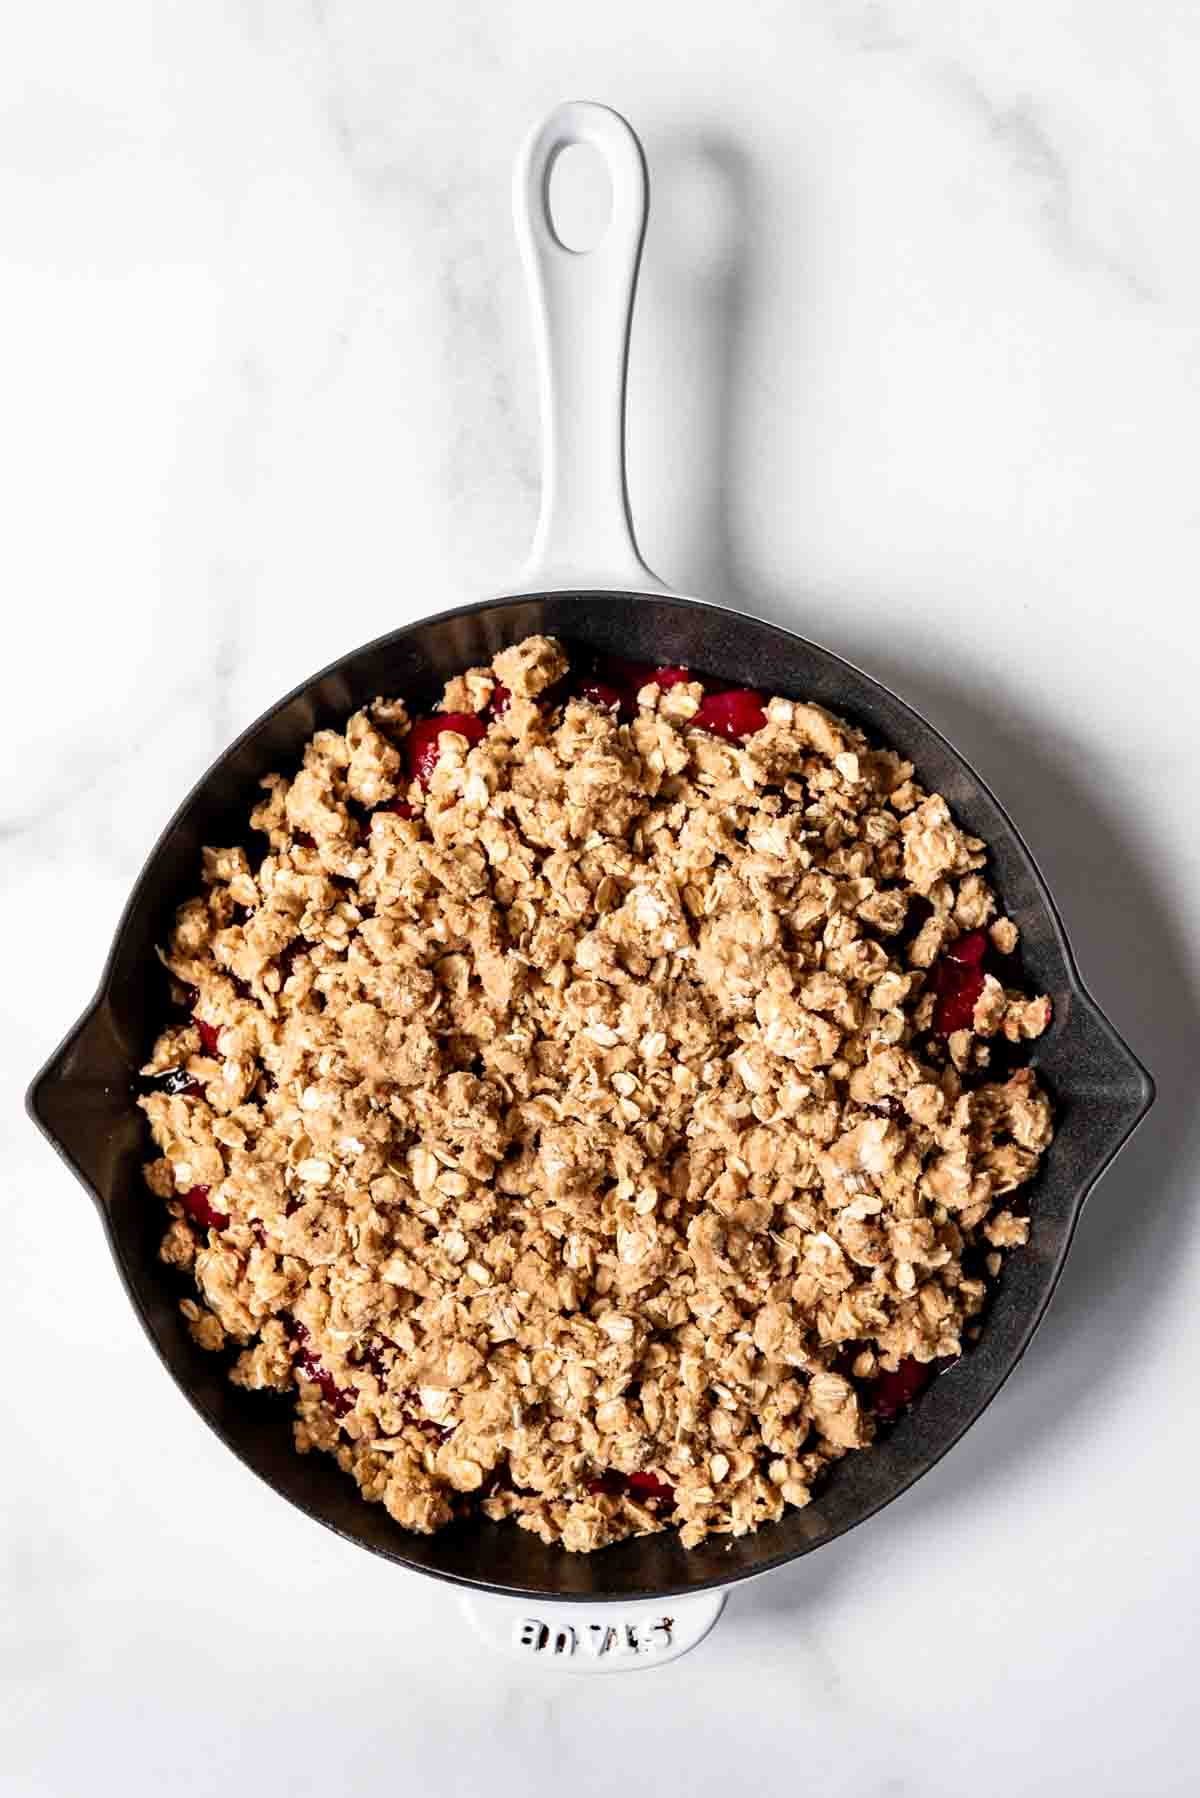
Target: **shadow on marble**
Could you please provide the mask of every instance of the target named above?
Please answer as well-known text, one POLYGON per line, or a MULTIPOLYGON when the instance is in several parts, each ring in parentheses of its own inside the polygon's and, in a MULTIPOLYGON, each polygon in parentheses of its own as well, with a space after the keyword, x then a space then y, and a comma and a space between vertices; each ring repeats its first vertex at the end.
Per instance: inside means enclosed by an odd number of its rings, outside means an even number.
MULTIPOLYGON (((911 1525, 933 1511, 946 1516, 1036 1456, 1047 1458, 1064 1435, 1087 1429, 1115 1376, 1114 1347, 1145 1335, 1157 1299, 1182 1266, 1180 1236, 1196 1227, 1187 1208, 1188 1176, 1200 1153, 1200 1116, 1192 1088, 1200 1054, 1200 995, 1190 969, 1184 932, 1134 817, 1122 817, 1101 788, 1086 781, 1087 748, 1064 739, 1043 717, 1027 715, 1002 675, 986 688, 957 679, 878 634, 855 636, 834 596, 796 585, 772 592, 747 571, 733 529, 733 498, 746 476, 738 466, 737 415, 754 273, 754 178, 750 164, 736 147, 699 134, 660 159, 672 231, 667 248, 670 279, 694 282, 691 304, 703 306, 703 356, 690 377, 709 388, 700 398, 701 435, 691 441, 691 456, 700 495, 698 538, 686 559, 689 590, 814 636, 894 688, 939 727, 995 789, 1024 832, 1061 908, 1086 984, 1158 1081, 1158 1101, 1145 1125, 1090 1197, 1048 1318, 1003 1396, 951 1454, 888 1512, 852 1535, 734 1595, 729 1618, 751 1632, 773 1618, 793 1623, 805 1610, 819 1614, 823 1593, 860 1563, 884 1560, 911 1525), (726 189, 719 211, 726 238, 717 245, 706 226, 691 270, 670 185, 726 189)), ((869 615, 889 616, 884 595, 869 615)))

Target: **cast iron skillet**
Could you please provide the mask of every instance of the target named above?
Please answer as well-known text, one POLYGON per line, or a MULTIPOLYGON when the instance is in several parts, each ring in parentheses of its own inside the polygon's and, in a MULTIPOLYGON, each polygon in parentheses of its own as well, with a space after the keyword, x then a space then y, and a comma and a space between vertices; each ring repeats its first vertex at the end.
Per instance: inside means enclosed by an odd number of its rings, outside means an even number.
POLYGON ((32 1083, 30 1114, 96 1201, 119 1274, 151 1340, 177 1384, 220 1437, 247 1465, 310 1516, 384 1558, 479 1590, 538 1599, 628 1600, 682 1595, 738 1582, 813 1550, 873 1514, 925 1473, 985 1409, 1026 1348, 1055 1287, 1086 1195, 1153 1102, 1153 1082, 1084 989, 1050 895, 1018 831, 996 798, 943 737, 903 701, 841 658, 777 627, 669 592, 641 564, 629 524, 623 467, 624 382, 630 311, 645 221, 646 181, 640 145, 624 121, 600 106, 561 106, 531 137, 517 165, 516 219, 537 308, 547 458, 541 517, 524 593, 450 611, 385 636, 330 665, 255 722, 198 782, 155 844, 124 912, 95 999, 32 1083), (942 791, 963 824, 991 845, 991 878, 1018 924, 1028 985, 1053 997, 1053 1025, 1033 1054, 1058 1108, 1057 1134, 1032 1194, 1032 1242, 1009 1258, 980 1344, 941 1377, 872 1451, 843 1459, 812 1505, 737 1541, 720 1535, 685 1553, 672 1531, 581 1557, 545 1545, 510 1524, 462 1523, 430 1537, 407 1534, 324 1456, 297 1457, 291 1445, 290 1408, 231 1386, 218 1359, 194 1347, 177 1312, 178 1293, 156 1257, 164 1216, 140 1181, 147 1140, 134 1100, 134 1075, 161 1020, 166 991, 155 960, 175 906, 195 888, 202 844, 234 840, 263 773, 297 765, 306 738, 384 692, 432 704, 446 678, 537 631, 595 651, 716 671, 732 682, 823 703, 913 760, 924 785, 942 791), (562 249, 548 220, 547 181, 554 158, 568 142, 591 142, 606 156, 613 188, 613 216, 602 244, 583 256, 562 249))

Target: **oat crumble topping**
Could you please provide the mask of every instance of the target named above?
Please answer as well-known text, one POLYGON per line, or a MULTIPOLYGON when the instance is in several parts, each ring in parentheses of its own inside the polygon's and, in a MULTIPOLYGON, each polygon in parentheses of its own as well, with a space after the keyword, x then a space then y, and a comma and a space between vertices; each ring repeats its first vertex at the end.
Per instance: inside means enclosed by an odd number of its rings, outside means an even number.
POLYGON ((1009 1197, 1034 1175, 1052 1132, 1050 1104, 1030 1068, 990 1078, 994 1050, 1044 1031, 1051 1007, 1002 978, 1018 936, 982 876, 986 853, 901 759, 814 704, 731 694, 680 669, 627 677, 622 717, 597 683, 573 699, 564 646, 535 636, 447 683, 440 717, 412 725, 402 700, 382 699, 310 741, 295 776, 269 775, 251 821, 269 845, 256 870, 242 848, 203 850, 203 892, 180 907, 165 957, 182 1011, 156 1041, 142 1101, 158 1153, 145 1177, 171 1215, 160 1254, 196 1284, 181 1309, 202 1348, 230 1352, 234 1382, 291 1396, 297 1449, 325 1451, 405 1528, 431 1532, 477 1506, 576 1552, 673 1526, 688 1547, 715 1531, 740 1535, 806 1502, 831 1463, 870 1444, 892 1380, 912 1397, 935 1362, 967 1346, 1004 1250, 1025 1243, 1029 1225, 1009 1197))

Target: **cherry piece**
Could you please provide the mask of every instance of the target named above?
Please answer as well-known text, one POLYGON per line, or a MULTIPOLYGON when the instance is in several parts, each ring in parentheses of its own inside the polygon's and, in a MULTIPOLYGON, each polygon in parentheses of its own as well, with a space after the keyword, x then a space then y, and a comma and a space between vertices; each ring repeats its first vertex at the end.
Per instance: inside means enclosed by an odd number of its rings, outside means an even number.
MULTIPOLYGON (((701 678, 693 671, 679 665, 650 663, 613 656, 603 658, 597 665, 596 680, 580 689, 584 697, 590 696, 589 687, 598 686, 606 690, 606 697, 592 702, 612 706, 611 694, 619 697, 620 715, 625 720, 633 718, 638 711, 638 695, 643 688, 654 682, 663 690, 701 678)), ((706 679, 705 683, 710 693, 724 690, 722 684, 706 679)))
MULTIPOLYGON (((948 954, 940 958, 931 971, 930 987, 935 997, 933 1028, 937 1034, 947 1038, 955 1031, 972 1028, 975 1004, 984 991, 985 974, 982 966, 973 961, 954 959, 948 954)), ((958 948, 970 940, 965 938, 951 947, 958 948)))
POLYGON ((189 1217, 203 1228, 225 1229, 230 1221, 228 1215, 219 1213, 209 1202, 210 1186, 197 1186, 176 1195, 189 1217))
POLYGON ((324 1400, 334 1412, 335 1417, 340 1418, 353 1408, 355 1396, 352 1390, 338 1388, 331 1373, 325 1369, 319 1359, 308 1349, 309 1333, 306 1327, 298 1321, 293 1321, 291 1331, 294 1341, 300 1345, 293 1353, 293 1364, 300 1372, 304 1378, 318 1386, 324 1400))
POLYGON ((579 689, 580 695, 607 709, 618 709, 620 717, 626 722, 636 716, 640 690, 655 680, 665 687, 693 677, 687 671, 617 656, 605 656, 598 661, 594 677, 579 689))
POLYGON ((674 1502, 674 1489, 651 1472, 638 1472, 628 1475, 614 1469, 607 1469, 588 1484, 589 1495, 603 1495, 613 1497, 629 1496, 642 1503, 667 1501, 674 1502))
POLYGON ((981 929, 969 933, 959 938, 943 952, 954 963, 969 966, 977 966, 983 964, 989 945, 989 940, 986 932, 981 929))
POLYGON ((638 711, 638 695, 643 688, 654 682, 663 690, 697 678, 692 671, 676 665, 654 665, 611 658, 603 664, 603 673, 610 677, 610 683, 621 695, 621 715, 623 719, 632 719, 638 711))
POLYGON ((622 1496, 627 1488, 627 1476, 613 1469, 608 1469, 593 1479, 586 1488, 591 1496, 603 1495, 615 1497, 622 1496))
POLYGON ((580 685, 575 696, 590 703, 598 708, 620 714, 626 704, 621 692, 615 687, 603 681, 589 681, 580 685))
POLYGON ((383 1358, 382 1345, 398 1350, 398 1345, 391 1339, 381 1334, 377 1341, 372 1341, 362 1353, 359 1359, 366 1364, 381 1382, 386 1378, 386 1365, 383 1358))
POLYGON ((410 773, 427 788, 440 755, 439 740, 444 733, 453 732, 466 738, 469 744, 477 743, 486 733, 486 726, 478 716, 471 714, 447 713, 420 720, 414 723, 405 744, 406 757, 410 773))
POLYGON ((725 691, 707 694, 693 720, 698 727, 732 741, 740 741, 760 730, 766 723, 763 695, 752 689, 733 689, 725 691))
POLYGON ((651 1472, 636 1472, 628 1476, 628 1487, 630 1494, 643 1502, 653 1500, 674 1502, 674 1489, 651 1472))
POLYGON ((414 807, 408 802, 398 798, 374 808, 378 811, 393 814, 404 819, 411 819, 416 815, 414 807))
POLYGON ((294 832, 294 841, 297 845, 306 849, 316 849, 316 844, 315 840, 308 832, 300 831, 294 832))
POLYGON ((872 1399, 875 1415, 881 1420, 890 1420, 909 1405, 922 1393, 937 1371, 933 1363, 922 1363, 911 1357, 905 1357, 895 1372, 881 1371, 874 1382, 872 1399))
POLYGON ((218 1042, 220 1027, 211 1024, 193 1016, 193 1020, 199 1032, 203 1052, 210 1056, 219 1056, 218 1042))
POLYGON ((497 682, 494 687, 491 701, 488 710, 490 717, 498 718, 506 712, 511 704, 512 696, 511 691, 501 683, 497 682))

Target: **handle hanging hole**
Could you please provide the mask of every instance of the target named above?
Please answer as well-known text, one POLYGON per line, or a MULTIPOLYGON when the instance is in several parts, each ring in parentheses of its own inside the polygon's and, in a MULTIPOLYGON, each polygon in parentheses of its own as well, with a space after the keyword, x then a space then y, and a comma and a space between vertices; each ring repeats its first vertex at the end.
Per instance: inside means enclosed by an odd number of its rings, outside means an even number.
POLYGON ((548 174, 546 203, 550 226, 559 245, 573 254, 585 254, 597 248, 606 233, 612 213, 613 196, 612 183, 606 159, 592 144, 580 142, 565 145, 555 156, 548 174))

